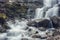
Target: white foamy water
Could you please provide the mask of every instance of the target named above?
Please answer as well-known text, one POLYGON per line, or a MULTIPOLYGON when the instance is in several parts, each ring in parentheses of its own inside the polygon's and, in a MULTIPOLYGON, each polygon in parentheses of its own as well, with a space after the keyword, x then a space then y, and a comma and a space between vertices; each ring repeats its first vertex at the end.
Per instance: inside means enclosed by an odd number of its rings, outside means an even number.
POLYGON ((41 37, 45 37, 47 32, 49 31, 45 30, 47 31, 42 31, 38 30, 38 28, 33 27, 29 27, 29 29, 25 30, 26 27, 28 27, 27 24, 28 21, 26 20, 23 21, 15 20, 15 23, 14 23, 11 21, 9 21, 7 22, 9 27, 11 27, 11 29, 6 31, 9 31, 6 33, 0 34, 0 40, 22 40, 22 38, 26 38, 23 40, 28 40, 26 39, 31 40, 46 40, 46 39, 34 38, 32 38, 32 34, 33 36, 35 32, 36 34, 36 31, 40 32, 37 34, 41 36, 41 37), (27 31, 30 29, 31 29, 31 31, 27 31))
POLYGON ((48 9, 48 11, 46 13, 45 18, 49 18, 54 16, 58 16, 58 10, 59 8, 57 4, 52 8, 48 9))
POLYGON ((59 2, 57 1, 59 0, 44 0, 44 6, 51 7, 52 7, 59 2))
POLYGON ((35 19, 37 19, 46 18, 46 19, 54 16, 58 16, 58 11, 59 7, 58 6, 60 1, 56 0, 44 0, 44 7, 40 8, 36 8, 36 13, 35 11, 36 16, 35 14, 35 19))
MULTIPOLYGON (((21 38, 26 38, 26 36, 28 40, 29 39, 27 30, 24 29, 28 26, 26 25, 27 21, 26 20, 24 21, 19 22, 19 20, 15 20, 15 23, 12 23, 12 25, 10 20, 8 23, 8 25, 12 28, 8 31, 7 35, 7 39, 10 40, 21 40, 21 38)), ((31 38, 30 37, 30 39, 31 39, 31 38)))
POLYGON ((37 8, 35 13, 36 13, 35 19, 36 17, 36 19, 43 18, 43 8, 37 8))
MULTIPOLYGON (((21 40, 22 38, 27 38, 25 40, 29 39, 28 40, 46 40, 46 39, 41 39, 40 38, 38 39, 38 38, 32 38, 31 36, 34 35, 35 32, 38 31, 39 33, 38 33, 41 37, 45 37, 46 36, 46 32, 49 32, 46 30, 46 31, 41 31, 37 29, 38 28, 30 27, 30 29, 32 29, 32 31, 29 32, 28 30, 25 30, 25 28, 30 26, 27 26, 27 22, 28 22, 27 20, 22 20, 21 22, 19 19, 15 19, 13 22, 11 19, 10 21, 7 21, 7 25, 11 28, 10 30, 7 30, 8 32, 7 33, 2 33, 2 34, 0 34, 0 40, 21 40)), ((53 17, 53 16, 58 16, 58 8, 60 8, 58 7, 58 3, 60 3, 60 1, 59 0, 43 0, 44 1, 43 4, 44 4, 44 7, 41 8, 36 8, 36 13, 35 13, 36 14, 34 19, 41 19, 41 18, 46 18, 46 19, 50 17, 53 17), (57 1, 59 1, 59 2, 57 3, 57 1), (55 6, 55 5, 57 5, 55 6)), ((52 31, 52 30, 50 29, 52 31)), ((49 30, 49 29, 48 29, 49 30)))
POLYGON ((46 31, 42 32, 44 31, 39 31, 37 28, 33 27, 29 27, 29 29, 27 30, 24 29, 27 27, 27 22, 29 21, 24 20, 26 21, 22 21, 18 22, 20 20, 15 20, 15 23, 14 23, 11 21, 9 21, 7 22, 9 27, 11 27, 11 29, 6 31, 9 31, 6 33, 0 34, 0 40, 21 40, 23 38, 27 38, 24 40, 28 40, 26 39, 31 40, 41 40, 43 39, 36 38, 32 38, 32 34, 33 36, 36 31, 40 32, 39 33, 37 33, 43 37, 46 35, 46 31), (30 29, 33 31, 28 31, 30 29))

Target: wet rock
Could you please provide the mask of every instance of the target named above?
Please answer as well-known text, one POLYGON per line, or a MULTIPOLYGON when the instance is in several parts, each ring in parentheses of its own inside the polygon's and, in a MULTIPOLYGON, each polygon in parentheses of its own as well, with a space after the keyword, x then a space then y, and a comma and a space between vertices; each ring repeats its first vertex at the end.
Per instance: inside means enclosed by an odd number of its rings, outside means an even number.
POLYGON ((7 32, 5 31, 7 30, 2 27, 0 27, 0 33, 7 32))
POLYGON ((45 39, 48 37, 42 37, 39 35, 33 35, 32 38, 36 38, 45 39))
POLYGON ((54 28, 56 28, 60 27, 60 17, 57 17, 55 16, 50 18, 52 22, 54 28))
POLYGON ((30 21, 26 24, 29 26, 36 26, 37 22, 35 21, 30 21))
POLYGON ((55 39, 51 36, 46 38, 48 39, 46 40, 53 40, 55 39))
POLYGON ((33 26, 38 28, 41 27, 50 28, 54 27, 55 28, 59 28, 60 26, 60 17, 59 17, 53 16, 55 17, 51 17, 50 20, 46 19, 42 19, 44 20, 40 19, 28 22, 27 26, 28 25, 29 26, 33 26))
POLYGON ((51 36, 47 37, 47 40, 60 40, 60 35, 56 35, 58 36, 51 36))
POLYGON ((8 29, 10 29, 10 27, 6 25, 4 25, 3 28, 8 29))
POLYGON ((28 27, 30 28, 26 31, 28 31, 30 35, 37 34, 39 33, 39 30, 37 28, 33 27, 28 27))
POLYGON ((2 25, 6 22, 5 19, 0 16, 0 25, 2 25))
POLYGON ((28 25, 29 26, 33 26, 38 28, 41 27, 48 28, 52 27, 50 20, 46 19, 42 20, 37 22, 38 21, 32 21, 28 22, 27 26, 28 25))
POLYGON ((20 40, 28 40, 28 38, 23 38, 20 40))
POLYGON ((55 36, 60 35, 59 29, 56 29, 53 34, 52 36, 55 36))
POLYGON ((55 29, 52 35, 48 34, 50 35, 47 34, 47 40, 60 40, 60 34, 59 29, 55 29))
POLYGON ((33 35, 32 38, 41 38, 41 36, 39 35, 33 35))
POLYGON ((60 35, 58 35, 53 38, 56 40, 60 40, 60 35))
POLYGON ((7 26, 1 26, 0 24, 0 33, 8 32, 6 31, 9 29, 11 28, 7 26))
POLYGON ((11 28, 9 27, 8 27, 5 19, 1 16, 0 17, 0 33, 6 32, 8 28, 9 29, 11 28))
POLYGON ((39 32, 37 30, 35 34, 38 34, 39 32))
POLYGON ((46 28, 42 27, 37 28, 41 31, 46 31, 46 28))

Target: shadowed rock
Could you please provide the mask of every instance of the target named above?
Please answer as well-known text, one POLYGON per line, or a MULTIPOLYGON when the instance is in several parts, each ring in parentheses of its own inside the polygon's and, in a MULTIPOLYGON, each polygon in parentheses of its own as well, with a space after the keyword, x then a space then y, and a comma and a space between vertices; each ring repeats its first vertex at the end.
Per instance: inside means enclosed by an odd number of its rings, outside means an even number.
MULTIPOLYGON (((36 27, 38 28, 41 27, 49 28, 52 27, 50 20, 46 19, 45 19, 43 20, 42 20, 38 22, 37 23, 38 19, 37 21, 32 21, 28 22, 28 24, 26 25, 36 27)), ((40 20, 40 19, 39 18, 39 20, 40 20)))
MULTIPOLYGON (((30 22, 28 22, 28 24, 27 24, 28 26, 38 27, 39 28, 39 27, 51 28, 51 27, 58 28, 60 27, 60 17, 56 17, 56 16, 50 18, 50 20, 47 19, 43 19, 43 20, 39 21, 38 20, 36 21, 34 20, 34 21, 30 21, 30 22), (38 21, 38 22, 37 22, 38 21)), ((40 20, 40 19, 39 19, 40 20)))
POLYGON ((57 17, 55 16, 50 18, 54 27, 55 28, 56 28, 60 27, 60 17, 57 17))
POLYGON ((6 25, 6 23, 5 18, 4 20, 1 16, 0 18, 0 33, 3 33, 7 31, 7 29, 9 29, 11 28, 6 25))

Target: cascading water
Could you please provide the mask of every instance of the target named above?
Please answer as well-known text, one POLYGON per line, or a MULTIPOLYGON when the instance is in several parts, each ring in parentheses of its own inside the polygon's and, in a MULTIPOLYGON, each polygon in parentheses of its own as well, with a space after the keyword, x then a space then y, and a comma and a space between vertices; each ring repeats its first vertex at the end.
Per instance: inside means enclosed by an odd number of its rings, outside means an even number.
POLYGON ((36 10, 36 14, 35 18, 39 19, 42 18, 46 18, 44 17, 48 18, 50 15, 50 17, 53 16, 57 16, 58 14, 58 7, 59 9, 58 4, 58 0, 44 0, 44 7, 40 8, 37 8, 36 10), (53 10, 53 11, 52 12, 52 10, 53 10), (53 15, 52 16, 52 14, 53 14, 53 15))
MULTIPOLYGON (((43 36, 47 36, 45 34, 47 31, 42 32, 40 31, 36 28, 33 28, 32 26, 32 31, 34 32, 29 32, 29 31, 24 29, 26 29, 27 26, 28 28, 27 23, 28 21, 27 20, 21 21, 19 19, 15 19, 15 21, 14 22, 10 20, 11 21, 7 21, 7 25, 12 29, 6 31, 9 31, 6 33, 0 34, 0 40, 21 40, 21 38, 28 38, 24 40, 29 40, 27 39, 32 40, 40 40, 40 39, 36 39, 31 37, 32 35, 33 33, 33 36, 35 32, 38 31, 39 33, 39 35, 43 36)), ((53 6, 57 4, 57 0, 44 0, 44 7, 40 8, 37 8, 36 10, 36 14, 34 19, 36 19, 47 18, 48 16, 48 18, 52 16, 58 16, 57 12, 58 14, 58 6, 53 6)), ((42 40, 43 39, 41 39, 41 40, 42 40)), ((45 40, 46 40, 46 39, 45 38, 45 40)))
POLYGON ((35 13, 36 13, 35 19, 36 17, 36 19, 43 18, 43 8, 37 8, 35 13))
POLYGON ((28 28, 33 30, 32 31, 24 30, 27 29, 25 28, 29 26, 26 25, 28 21, 27 20, 21 21, 20 21, 16 19, 15 18, 15 23, 11 21, 9 21, 7 22, 9 27, 11 27, 11 29, 6 31, 8 31, 8 32, 0 35, 2 38, 0 38, 0 40, 22 40, 22 38, 25 40, 41 40, 39 38, 37 39, 31 37, 33 34, 34 36, 34 34, 37 30, 41 36, 42 33, 43 38, 45 34, 46 36, 45 32, 46 34, 46 31, 42 32, 37 29, 37 28, 32 27, 28 28), (43 34, 44 34, 44 35, 43 36, 43 34), (25 38, 27 39, 24 39, 25 38))
POLYGON ((51 7, 52 7, 59 2, 57 1, 59 0, 44 0, 44 6, 51 7))
POLYGON ((54 16, 58 16, 58 10, 59 8, 57 3, 53 8, 48 9, 48 11, 46 13, 45 18, 49 18, 54 16))
MULTIPOLYGON (((23 29, 26 27, 26 21, 22 21, 20 22, 17 20, 15 20, 15 24, 11 25, 12 24, 9 24, 11 28, 12 26, 11 31, 10 29, 7 35, 8 38, 6 39, 11 40, 21 40, 22 37, 26 37, 27 35, 24 34, 28 32, 27 31, 23 29)), ((10 22, 9 21, 9 23, 10 23, 10 22)))
POLYGON ((35 19, 40 19, 45 18, 46 10, 47 12, 50 7, 43 7, 41 8, 37 8, 35 14, 36 12, 35 19))
MULTIPOLYGON (((58 16, 58 8, 59 10, 58 3, 59 3, 58 0, 44 0, 44 7, 40 8, 37 8, 36 10, 36 14, 35 19, 46 19, 50 20, 50 17, 57 16, 58 16)), ((50 23, 52 24, 52 20, 50 23)), ((52 26, 53 28, 53 25, 52 26)))

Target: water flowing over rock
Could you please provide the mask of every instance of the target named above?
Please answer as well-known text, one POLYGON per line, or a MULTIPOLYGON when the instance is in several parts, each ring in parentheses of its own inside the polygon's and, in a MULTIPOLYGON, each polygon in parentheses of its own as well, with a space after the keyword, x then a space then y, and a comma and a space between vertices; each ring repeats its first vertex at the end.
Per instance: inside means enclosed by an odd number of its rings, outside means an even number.
POLYGON ((54 28, 52 27, 57 28, 59 28, 60 26, 60 17, 54 16, 49 18, 51 19, 50 20, 46 19, 41 19, 43 20, 39 19, 37 21, 37 19, 33 21, 28 22, 27 25, 30 26, 37 27, 37 28, 41 27, 50 28, 54 28))
POLYGON ((43 16, 43 8, 37 8, 35 13, 36 13, 35 19, 36 18, 42 18, 43 16))
POLYGON ((51 7, 52 7, 59 2, 57 1, 59 0, 44 0, 44 6, 51 7))
POLYGON ((48 18, 55 16, 58 16, 58 9, 59 9, 58 5, 56 5, 52 8, 48 9, 48 11, 46 13, 45 17, 48 18))
POLYGON ((58 7, 59 3, 58 5, 59 1, 57 0, 44 0, 44 7, 40 8, 37 8, 36 10, 36 14, 35 18, 37 19, 46 18, 46 19, 54 16, 58 16, 59 6, 58 7))
MULTIPOLYGON (((0 33, 0 40, 49 40, 50 37, 50 40, 53 39, 54 40, 54 38, 53 37, 55 36, 56 39, 56 37, 55 34, 58 36, 57 34, 59 33, 56 34, 56 33, 54 34, 54 33, 56 30, 55 30, 56 28, 60 28, 60 17, 58 16, 58 11, 60 11, 58 10, 59 9, 59 6, 58 6, 60 4, 60 0, 43 0, 43 2, 42 2, 44 4, 43 7, 38 7, 38 8, 36 8, 36 10, 35 10, 35 15, 32 16, 33 17, 34 16, 34 18, 33 19, 30 19, 30 14, 29 14, 30 9, 28 10, 28 17, 29 19, 23 19, 21 20, 21 19, 15 18, 14 20, 8 20, 8 21, 6 21, 8 27, 2 27, 0 26, 0 31, 2 31, 2 33, 0 33), (8 28, 10 28, 9 30, 8 28), (3 32, 5 32, 4 34, 3 32), (6 32, 6 31, 8 31, 6 32)), ((23 0, 21 0, 22 2, 25 2, 23 0)), ((5 23, 0 21, 2 23, 4 24, 5 23)), ((32 1, 32 0, 29 0, 29 1, 32 1)), ((36 0, 33 0, 33 1, 36 1, 36 0)), ((20 0, 19 0, 20 1, 20 0)), ((60 29, 59 29, 60 30, 60 29)), ((60 32, 59 32, 60 33, 60 32)), ((60 34, 59 34, 60 35, 60 34)), ((57 38, 58 38, 58 37, 57 38)))
POLYGON ((35 19, 40 19, 45 18, 46 12, 50 7, 44 7, 40 8, 37 8, 35 14, 36 12, 35 19))

